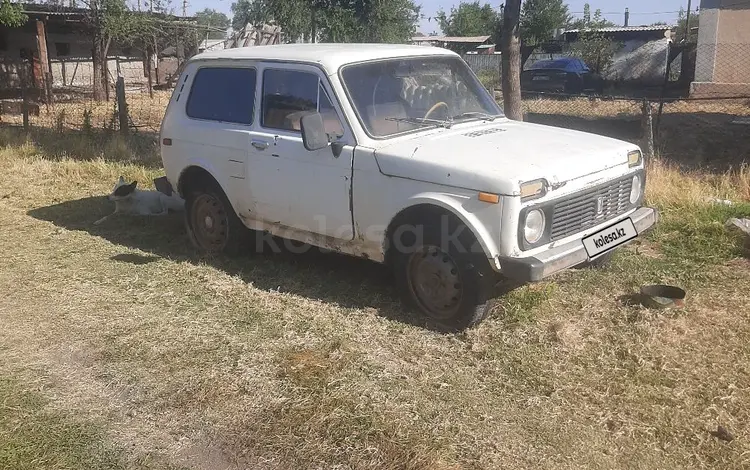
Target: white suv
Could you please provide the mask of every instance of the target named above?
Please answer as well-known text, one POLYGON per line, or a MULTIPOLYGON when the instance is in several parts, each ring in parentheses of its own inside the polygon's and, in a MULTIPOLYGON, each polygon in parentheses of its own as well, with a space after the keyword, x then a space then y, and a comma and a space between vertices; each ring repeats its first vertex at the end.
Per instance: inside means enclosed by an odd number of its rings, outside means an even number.
POLYGON ((538 281, 566 268, 599 263, 618 247, 656 224, 657 212, 642 206, 645 177, 642 154, 636 145, 595 135, 507 120, 494 100, 458 55, 443 49, 420 46, 359 44, 297 44, 243 48, 199 54, 189 61, 176 86, 161 128, 161 152, 168 180, 186 200, 186 225, 196 247, 209 252, 235 252, 249 229, 391 265, 406 302, 436 324, 451 330, 461 330, 483 320, 493 288, 502 278, 523 282, 538 281))

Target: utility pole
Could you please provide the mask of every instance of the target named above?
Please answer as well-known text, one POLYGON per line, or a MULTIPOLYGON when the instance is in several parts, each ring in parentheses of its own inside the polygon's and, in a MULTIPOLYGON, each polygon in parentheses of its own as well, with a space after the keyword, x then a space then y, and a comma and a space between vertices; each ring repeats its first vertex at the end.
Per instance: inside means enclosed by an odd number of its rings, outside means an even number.
POLYGON ((688 4, 686 17, 686 21, 684 38, 684 42, 687 43, 688 38, 691 27, 690 29, 690 24, 691 6, 692 0, 688 0, 688 4))
POLYGON ((183 0, 182 7, 182 16, 183 18, 187 16, 187 8, 188 4, 187 0, 183 0))

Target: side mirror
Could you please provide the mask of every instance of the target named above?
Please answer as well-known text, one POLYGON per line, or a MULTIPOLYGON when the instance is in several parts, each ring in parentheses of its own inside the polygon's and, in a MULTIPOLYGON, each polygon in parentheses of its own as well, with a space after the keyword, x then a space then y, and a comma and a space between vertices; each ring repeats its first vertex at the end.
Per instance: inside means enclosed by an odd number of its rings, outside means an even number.
POLYGON ((322 149, 329 145, 329 137, 325 130, 323 119, 320 113, 310 113, 301 118, 300 123, 302 138, 304 147, 309 151, 314 151, 322 149))

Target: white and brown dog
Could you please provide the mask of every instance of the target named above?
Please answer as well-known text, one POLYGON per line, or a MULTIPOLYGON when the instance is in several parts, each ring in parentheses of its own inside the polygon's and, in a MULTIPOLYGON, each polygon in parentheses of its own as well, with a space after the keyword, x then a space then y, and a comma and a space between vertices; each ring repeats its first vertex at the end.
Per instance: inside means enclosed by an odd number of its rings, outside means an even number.
POLYGON ((115 211, 111 214, 100 219, 93 223, 99 225, 112 216, 119 213, 134 215, 167 215, 170 210, 175 211, 184 211, 185 203, 183 199, 179 197, 176 192, 169 195, 156 191, 140 190, 136 188, 137 180, 127 184, 122 175, 115 185, 112 192, 108 197, 108 200, 115 202, 115 211))

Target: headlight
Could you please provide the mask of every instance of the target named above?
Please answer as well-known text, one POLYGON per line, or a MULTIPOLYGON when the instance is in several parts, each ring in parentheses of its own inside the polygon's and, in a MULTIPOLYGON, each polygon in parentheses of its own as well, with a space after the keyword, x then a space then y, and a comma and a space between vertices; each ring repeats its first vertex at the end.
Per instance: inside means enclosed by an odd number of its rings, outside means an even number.
POLYGON ((528 182, 521 184, 520 189, 520 193, 522 201, 525 201, 542 197, 546 194, 546 181, 541 179, 528 182))
POLYGON ((640 198, 642 190, 642 186, 640 177, 636 174, 633 178, 630 196, 630 204, 636 204, 640 198))
POLYGON ((526 216, 524 230, 524 237, 527 242, 532 245, 538 242, 543 237, 545 226, 545 214, 540 210, 536 209, 528 212, 526 216))
POLYGON ((630 168, 638 166, 642 163, 642 154, 639 150, 635 150, 628 153, 628 164, 630 168))

